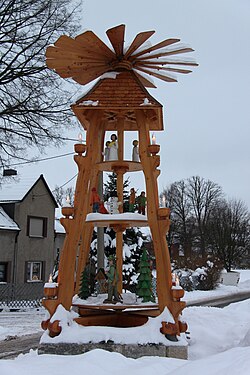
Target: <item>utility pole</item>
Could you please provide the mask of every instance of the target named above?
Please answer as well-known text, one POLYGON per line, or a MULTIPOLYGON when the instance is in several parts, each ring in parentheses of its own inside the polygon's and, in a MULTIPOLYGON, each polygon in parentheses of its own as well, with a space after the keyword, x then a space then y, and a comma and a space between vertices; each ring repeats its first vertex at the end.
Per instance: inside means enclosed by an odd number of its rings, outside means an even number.
MULTIPOLYGON (((104 228, 102 227, 97 227, 97 269, 104 268, 104 228)), ((103 173, 102 170, 99 174, 98 183, 98 193, 101 200, 103 200, 103 173)))

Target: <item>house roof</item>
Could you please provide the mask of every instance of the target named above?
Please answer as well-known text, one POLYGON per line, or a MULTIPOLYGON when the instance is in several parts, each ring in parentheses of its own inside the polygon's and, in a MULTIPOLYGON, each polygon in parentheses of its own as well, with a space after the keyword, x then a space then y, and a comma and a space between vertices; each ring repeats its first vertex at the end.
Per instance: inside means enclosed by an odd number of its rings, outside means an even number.
POLYGON ((0 230, 14 230, 19 231, 20 229, 16 223, 10 218, 1 206, 0 207, 0 230))
POLYGON ((109 75, 104 75, 89 91, 74 104, 71 107, 86 130, 88 126, 88 119, 90 111, 102 111, 105 124, 106 130, 114 130, 114 123, 117 117, 123 114, 125 120, 124 123, 124 130, 138 130, 138 126, 136 122, 136 111, 142 111, 150 120, 149 124, 150 130, 163 130, 163 124, 162 105, 147 91, 133 71, 122 71, 117 73, 112 79, 109 75))
POLYGON ((0 185, 0 203, 4 203, 19 202, 23 201, 25 197, 29 194, 30 190, 41 180, 44 184, 51 198, 54 203, 55 207, 57 207, 57 203, 45 179, 42 174, 38 178, 33 176, 25 177, 23 176, 19 177, 19 175, 8 178, 7 180, 0 185))

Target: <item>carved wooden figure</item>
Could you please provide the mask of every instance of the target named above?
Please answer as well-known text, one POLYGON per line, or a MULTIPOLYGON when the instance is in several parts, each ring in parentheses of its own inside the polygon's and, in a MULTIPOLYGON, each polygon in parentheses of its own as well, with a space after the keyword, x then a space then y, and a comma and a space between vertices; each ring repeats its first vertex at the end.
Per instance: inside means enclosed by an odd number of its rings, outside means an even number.
MULTIPOLYGON (((160 146, 150 142, 150 132, 163 131, 163 122, 162 105, 148 93, 145 87, 155 87, 148 75, 169 82, 176 82, 171 73, 191 73, 185 66, 194 66, 198 64, 170 57, 194 50, 178 46, 179 39, 167 39, 150 47, 142 46, 155 32, 153 31, 140 32, 134 39, 129 47, 124 51, 124 41, 125 25, 120 25, 106 31, 112 46, 111 49, 91 31, 87 31, 73 39, 64 35, 57 40, 54 46, 48 46, 46 53, 46 64, 63 78, 71 78, 83 86, 107 72, 89 92, 79 99, 71 107, 86 132, 86 144, 75 148, 76 153, 74 159, 78 167, 78 174, 74 204, 69 214, 60 220, 66 231, 66 236, 60 259, 57 298, 51 299, 44 299, 43 304, 52 317, 59 303, 70 311, 73 295, 78 292, 81 273, 87 261, 94 226, 109 226, 116 231, 116 266, 119 274, 118 293, 122 290, 123 232, 126 228, 136 226, 149 226, 151 230, 156 261, 157 275, 157 289, 158 303, 153 306, 136 306, 132 312, 126 312, 126 306, 115 305, 112 312, 106 313, 107 305, 95 307, 87 306, 79 306, 80 317, 76 319, 77 323, 84 325, 136 326, 144 324, 150 316, 158 316, 167 306, 175 320, 175 333, 180 334, 178 318, 186 303, 173 297, 170 260, 166 236, 170 225, 168 208, 159 208, 157 179, 160 173, 160 159, 159 154, 160 146), (125 173, 142 170, 145 177, 147 203, 146 215, 139 219, 136 213, 118 220, 112 219, 113 215, 104 215, 106 219, 100 219, 100 215, 91 213, 91 194, 97 183, 99 173, 105 171, 117 173, 117 193, 119 202, 123 202, 123 178, 125 173), (124 131, 138 131, 140 162, 124 160, 124 131), (116 155, 103 161, 103 148, 106 131, 115 132, 116 138, 110 140, 115 143, 116 155), (136 219, 130 218, 135 214, 136 219)), ((57 325, 50 324, 48 320, 43 326, 48 326, 51 336, 61 333, 57 325)), ((122 214, 123 203, 118 210, 122 214)))

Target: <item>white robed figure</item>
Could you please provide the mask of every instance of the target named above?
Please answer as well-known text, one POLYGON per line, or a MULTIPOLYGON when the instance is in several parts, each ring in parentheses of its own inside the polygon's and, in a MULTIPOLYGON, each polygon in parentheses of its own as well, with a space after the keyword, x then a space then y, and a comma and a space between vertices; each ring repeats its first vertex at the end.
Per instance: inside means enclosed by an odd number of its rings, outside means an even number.
POLYGON ((112 134, 111 137, 111 143, 110 141, 108 148, 109 146, 109 161, 112 160, 118 160, 118 149, 117 138, 116 134, 112 134))

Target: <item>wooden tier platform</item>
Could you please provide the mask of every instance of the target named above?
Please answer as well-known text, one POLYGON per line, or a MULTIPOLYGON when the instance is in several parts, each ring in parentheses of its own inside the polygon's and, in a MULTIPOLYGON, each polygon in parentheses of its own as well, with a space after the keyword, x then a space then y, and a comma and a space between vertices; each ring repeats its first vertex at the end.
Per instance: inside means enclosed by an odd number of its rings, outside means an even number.
POLYGON ((140 305, 136 304, 133 305, 129 304, 124 304, 120 303, 114 304, 100 304, 96 305, 90 304, 79 304, 75 303, 77 304, 72 304, 73 307, 77 307, 80 310, 88 309, 91 310, 121 310, 119 311, 128 310, 133 310, 133 312, 137 312, 137 310, 155 310, 159 308, 158 304, 154 303, 155 304, 144 304, 140 305))
POLYGON ((133 305, 129 304, 101 304, 97 305, 89 304, 72 304, 72 308, 79 314, 79 318, 74 319, 78 324, 86 326, 90 325, 91 326, 100 325, 118 327, 124 327, 139 326, 144 324, 148 321, 148 317, 155 317, 159 315, 159 309, 158 304, 144 304, 140 305, 136 304, 133 305))
POLYGON ((148 225, 147 216, 136 213, 132 213, 110 214, 89 213, 86 217, 86 223, 89 223, 97 227, 109 227, 113 228, 120 227, 128 228, 133 227, 147 227, 148 225))
POLYGON ((99 163, 95 164, 99 171, 115 172, 116 173, 117 171, 128 172, 135 172, 142 171, 142 166, 140 162, 126 161, 122 161, 114 160, 112 161, 106 161, 99 163))

